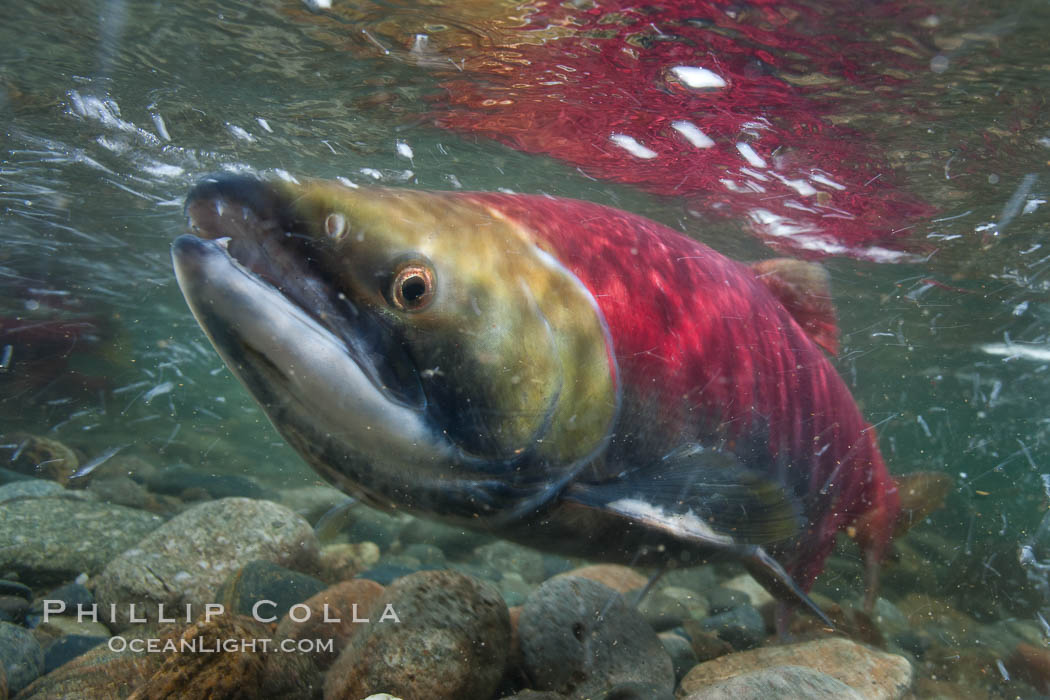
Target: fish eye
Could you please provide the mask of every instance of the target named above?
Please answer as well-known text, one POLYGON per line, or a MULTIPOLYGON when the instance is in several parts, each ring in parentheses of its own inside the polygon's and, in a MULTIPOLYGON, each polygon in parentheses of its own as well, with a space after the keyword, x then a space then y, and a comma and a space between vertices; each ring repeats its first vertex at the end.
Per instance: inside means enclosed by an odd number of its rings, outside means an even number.
POLYGON ((432 269, 429 265, 419 262, 409 262, 400 266, 394 274, 389 295, 392 304, 398 309, 404 311, 419 311, 424 309, 432 302, 434 295, 434 274, 432 269))
POLYGON ((339 240, 344 237, 348 229, 347 222, 345 216, 337 212, 332 212, 326 218, 324 224, 324 230, 328 237, 334 240, 339 240))

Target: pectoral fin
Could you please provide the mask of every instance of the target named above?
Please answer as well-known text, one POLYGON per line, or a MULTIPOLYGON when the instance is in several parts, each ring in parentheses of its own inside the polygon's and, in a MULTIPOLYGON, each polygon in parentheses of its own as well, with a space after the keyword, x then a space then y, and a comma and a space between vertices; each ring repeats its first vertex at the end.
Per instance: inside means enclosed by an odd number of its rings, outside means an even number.
POLYGON ((668 455, 658 464, 624 473, 617 478, 597 483, 576 482, 568 486, 562 497, 585 506, 613 512, 653 530, 659 530, 676 539, 722 548, 776 542, 792 537, 801 525, 801 509, 793 495, 781 485, 741 465, 736 456, 721 450, 690 445, 668 455))

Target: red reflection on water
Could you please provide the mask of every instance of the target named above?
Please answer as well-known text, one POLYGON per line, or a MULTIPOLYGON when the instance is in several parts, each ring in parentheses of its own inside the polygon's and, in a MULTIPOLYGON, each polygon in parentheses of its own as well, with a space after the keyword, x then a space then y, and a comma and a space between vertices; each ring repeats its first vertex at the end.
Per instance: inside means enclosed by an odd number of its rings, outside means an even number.
POLYGON ((903 111, 908 106, 893 103, 893 87, 921 66, 914 43, 902 36, 862 41, 846 23, 859 24, 876 12, 884 18, 903 11, 898 3, 860 4, 820 11, 802 4, 760 0, 744 5, 722 2, 686 2, 647 7, 616 0, 577 10, 569 3, 539 2, 523 27, 502 31, 486 53, 462 62, 463 72, 442 84, 447 94, 433 105, 438 126, 483 135, 525 152, 548 155, 576 166, 592 177, 630 184, 660 195, 685 196, 700 214, 716 213, 744 218, 768 243, 798 255, 846 255, 888 261, 900 259, 910 227, 932 214, 932 208, 894 186, 892 172, 863 134, 831 123, 835 108, 831 90, 870 90, 870 108, 903 111))

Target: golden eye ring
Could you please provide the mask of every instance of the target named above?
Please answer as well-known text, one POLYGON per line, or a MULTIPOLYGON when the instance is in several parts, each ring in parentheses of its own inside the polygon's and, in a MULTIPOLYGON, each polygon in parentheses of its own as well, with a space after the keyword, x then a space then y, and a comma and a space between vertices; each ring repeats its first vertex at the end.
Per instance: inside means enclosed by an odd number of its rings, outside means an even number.
POLYGON ((429 265, 417 261, 402 264, 394 274, 390 288, 389 297, 392 305, 400 311, 411 312, 417 312, 426 309, 433 301, 435 294, 435 278, 433 270, 429 265))
POLYGON ((346 234, 348 230, 347 220, 343 214, 336 212, 332 212, 326 218, 324 224, 324 229, 327 236, 331 239, 337 241, 343 238, 346 234))

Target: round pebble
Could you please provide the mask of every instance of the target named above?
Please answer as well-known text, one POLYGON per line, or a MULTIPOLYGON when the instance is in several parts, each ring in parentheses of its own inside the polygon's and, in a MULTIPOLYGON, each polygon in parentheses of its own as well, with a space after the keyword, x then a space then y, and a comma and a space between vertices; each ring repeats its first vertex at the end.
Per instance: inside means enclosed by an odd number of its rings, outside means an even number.
POLYGON ((595 581, 574 576, 561 575, 545 582, 526 599, 518 627, 519 638, 526 672, 537 689, 553 691, 577 697, 597 696, 620 684, 636 682, 650 683, 669 693, 674 689, 674 673, 671 659, 655 633, 638 611, 627 604, 616 591, 595 581))

